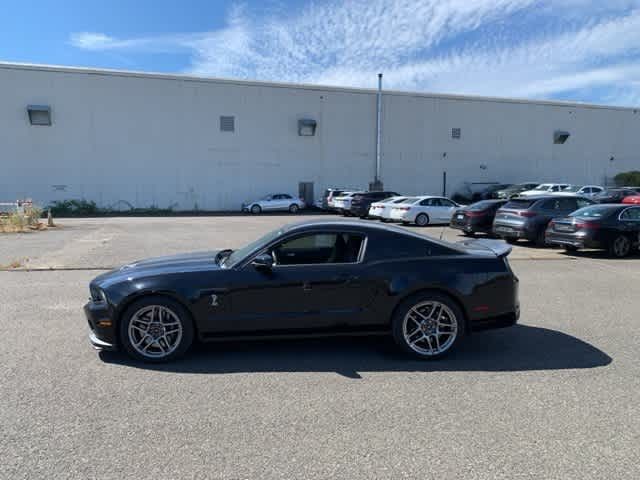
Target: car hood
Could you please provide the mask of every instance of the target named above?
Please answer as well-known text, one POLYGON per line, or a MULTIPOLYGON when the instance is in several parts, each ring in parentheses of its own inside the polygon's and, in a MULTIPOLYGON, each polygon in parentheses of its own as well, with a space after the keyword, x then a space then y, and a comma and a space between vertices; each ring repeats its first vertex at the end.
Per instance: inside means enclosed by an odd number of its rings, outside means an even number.
POLYGON ((175 255, 150 258, 136 261, 101 275, 95 278, 92 283, 102 287, 125 280, 131 280, 140 277, 161 274, 187 272, 203 270, 219 270, 220 268, 215 262, 215 257, 218 251, 206 251, 175 255))

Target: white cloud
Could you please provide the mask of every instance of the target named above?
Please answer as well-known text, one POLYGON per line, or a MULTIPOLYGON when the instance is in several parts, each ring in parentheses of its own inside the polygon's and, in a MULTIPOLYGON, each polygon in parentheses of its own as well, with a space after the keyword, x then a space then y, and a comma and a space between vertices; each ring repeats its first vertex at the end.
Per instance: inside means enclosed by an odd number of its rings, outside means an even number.
POLYGON ((553 97, 622 103, 636 102, 640 97, 640 68, 635 66, 640 55, 640 0, 565 0, 561 2, 551 0, 329 0, 322 2, 311 2, 292 12, 274 11, 258 16, 245 6, 235 6, 229 13, 225 28, 210 32, 142 38, 118 39, 99 33, 72 34, 71 45, 88 50, 117 50, 153 52, 187 51, 191 56, 191 73, 217 76, 369 87, 374 86, 378 70, 385 72, 385 87, 389 88, 504 96, 553 97))

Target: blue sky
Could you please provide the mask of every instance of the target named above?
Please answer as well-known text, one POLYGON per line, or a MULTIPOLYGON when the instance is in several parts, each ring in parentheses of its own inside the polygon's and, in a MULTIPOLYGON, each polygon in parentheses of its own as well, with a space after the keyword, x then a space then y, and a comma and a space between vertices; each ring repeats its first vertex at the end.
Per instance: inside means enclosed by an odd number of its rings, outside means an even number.
POLYGON ((50 0, 30 1, 4 0, 0 22, 0 60, 9 61, 181 73, 238 78, 369 87, 375 86, 377 71, 385 72, 385 87, 404 90, 570 100, 633 106, 640 106, 640 0, 210 0, 128 0, 50 0))

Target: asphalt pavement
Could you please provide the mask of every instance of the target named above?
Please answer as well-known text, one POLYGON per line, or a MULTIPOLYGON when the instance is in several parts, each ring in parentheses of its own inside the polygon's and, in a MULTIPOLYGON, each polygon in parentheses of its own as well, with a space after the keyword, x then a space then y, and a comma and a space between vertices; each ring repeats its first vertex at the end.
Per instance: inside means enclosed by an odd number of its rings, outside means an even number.
POLYGON ((389 339, 379 337, 223 343, 200 346, 191 355, 173 364, 154 366, 133 362, 120 354, 97 353, 87 344, 87 326, 81 308, 88 295, 87 282, 102 271, 90 269, 152 255, 230 246, 258 235, 284 219, 267 216, 193 219, 73 220, 58 231, 29 234, 28 243, 16 236, 0 237, 0 259, 23 256, 34 266, 62 267, 70 270, 0 272, 0 479, 126 478, 284 478, 636 479, 640 477, 640 354, 635 332, 640 328, 640 257, 617 261, 588 253, 573 258, 554 250, 513 255, 512 266, 520 279, 522 314, 519 326, 473 335, 451 357, 433 362, 411 360, 398 353, 389 339))

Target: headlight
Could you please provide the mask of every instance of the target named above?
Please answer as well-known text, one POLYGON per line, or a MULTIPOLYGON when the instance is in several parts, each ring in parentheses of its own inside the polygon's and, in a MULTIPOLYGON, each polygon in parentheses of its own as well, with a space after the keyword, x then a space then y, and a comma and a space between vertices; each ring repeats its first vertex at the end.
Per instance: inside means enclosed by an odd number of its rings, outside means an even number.
POLYGON ((103 290, 99 288, 95 287, 90 287, 90 292, 92 301, 97 302, 102 302, 106 303, 107 301, 106 296, 103 290))

